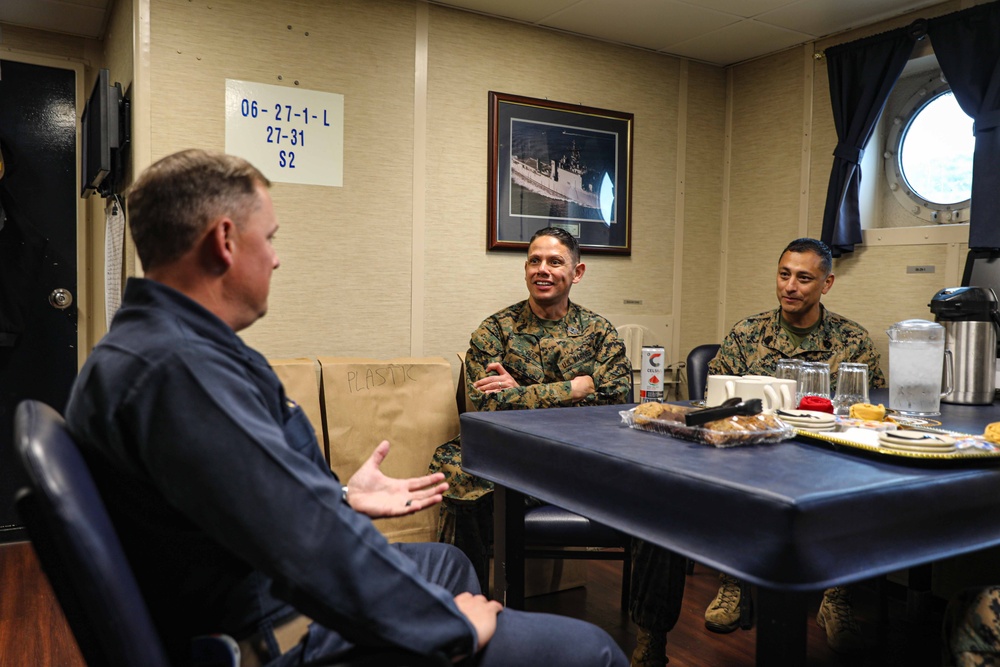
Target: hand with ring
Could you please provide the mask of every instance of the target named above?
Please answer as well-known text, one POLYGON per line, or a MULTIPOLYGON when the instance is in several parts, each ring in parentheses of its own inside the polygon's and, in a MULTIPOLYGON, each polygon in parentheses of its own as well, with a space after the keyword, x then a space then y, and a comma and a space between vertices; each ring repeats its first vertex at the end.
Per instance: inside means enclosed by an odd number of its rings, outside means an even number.
POLYGON ((479 391, 487 394, 496 393, 506 389, 519 386, 516 381, 499 362, 494 362, 487 365, 486 370, 495 374, 486 376, 473 383, 473 387, 479 391))
POLYGON ((440 473, 403 479, 389 477, 381 469, 381 465, 389 453, 390 445, 388 441, 383 440, 375 449, 371 455, 349 480, 347 485, 351 492, 344 497, 351 508, 372 518, 377 518, 408 515, 441 502, 448 485, 444 480, 444 474, 440 473))

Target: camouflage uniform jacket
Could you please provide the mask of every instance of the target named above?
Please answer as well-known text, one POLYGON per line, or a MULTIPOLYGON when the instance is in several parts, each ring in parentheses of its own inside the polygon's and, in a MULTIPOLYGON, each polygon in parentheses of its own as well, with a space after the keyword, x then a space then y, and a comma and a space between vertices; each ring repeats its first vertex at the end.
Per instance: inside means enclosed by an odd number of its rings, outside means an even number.
POLYGON ((591 375, 597 391, 576 405, 597 405, 626 403, 631 389, 631 367, 625 353, 624 345, 608 319, 570 302, 567 314, 555 324, 545 325, 532 311, 527 301, 523 301, 488 317, 472 335, 465 362, 467 395, 480 411, 572 406, 570 380, 581 375, 591 375), (520 386, 485 395, 472 387, 474 382, 488 375, 486 365, 499 361, 520 386))
MULTIPOLYGON (((541 408, 580 405, 624 404, 630 400, 632 370, 622 341, 613 325, 606 318, 570 302, 567 314, 556 323, 544 323, 533 313, 526 299, 498 312, 483 321, 472 335, 465 360, 466 392, 478 411, 541 408), (472 387, 475 381, 488 375, 486 366, 499 361, 520 386, 485 395, 472 387), (596 391, 577 403, 572 402, 570 379, 587 374, 593 378, 596 391)), ((457 439, 438 448, 430 468, 431 472, 444 471, 450 486, 447 497, 472 500, 492 491, 492 483, 461 472, 460 444, 457 439)))
POLYGON ((755 315, 738 322, 724 340, 718 353, 709 364, 709 373, 735 375, 774 375, 777 359, 794 358, 804 361, 825 361, 831 365, 831 390, 835 390, 838 366, 842 362, 865 363, 869 368, 869 385, 874 388, 887 386, 879 364, 880 356, 866 330, 856 323, 828 310, 821 304, 821 323, 797 347, 793 347, 792 342, 780 325, 780 308, 755 315))
POLYGON ((943 620, 944 657, 941 667, 996 667, 1000 662, 1000 587, 991 586, 984 588, 967 588, 956 594, 948 603, 943 620))

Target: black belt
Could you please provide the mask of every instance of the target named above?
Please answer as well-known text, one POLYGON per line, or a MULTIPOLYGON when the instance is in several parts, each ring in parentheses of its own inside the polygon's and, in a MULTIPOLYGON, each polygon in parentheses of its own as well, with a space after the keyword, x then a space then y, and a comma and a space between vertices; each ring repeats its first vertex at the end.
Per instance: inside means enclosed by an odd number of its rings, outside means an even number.
POLYGON ((279 651, 278 655, 271 655, 268 645, 266 633, 260 631, 237 642, 240 649, 240 667, 259 667, 287 652, 297 646, 306 635, 313 620, 299 613, 276 625, 271 630, 279 651))

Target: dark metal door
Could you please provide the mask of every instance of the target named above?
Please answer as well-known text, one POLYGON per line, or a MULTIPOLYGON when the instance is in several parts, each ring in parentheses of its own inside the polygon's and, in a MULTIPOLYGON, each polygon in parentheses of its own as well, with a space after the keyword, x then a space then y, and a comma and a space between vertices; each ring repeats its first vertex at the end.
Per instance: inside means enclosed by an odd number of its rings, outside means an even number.
POLYGON ((0 62, 0 148, 4 161, 4 173, 0 181, 0 203, 3 207, 0 232, 0 542, 26 539, 12 502, 22 479, 13 454, 13 412, 18 402, 28 397, 40 400, 63 412, 77 369, 76 163, 75 71, 4 60, 0 62))

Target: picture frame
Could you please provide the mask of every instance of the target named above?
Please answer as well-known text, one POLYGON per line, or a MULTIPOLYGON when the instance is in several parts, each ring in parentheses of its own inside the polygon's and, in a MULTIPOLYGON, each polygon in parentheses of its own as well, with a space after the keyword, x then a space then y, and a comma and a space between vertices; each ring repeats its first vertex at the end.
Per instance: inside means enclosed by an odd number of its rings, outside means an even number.
POLYGON ((561 227, 576 237, 583 252, 631 255, 631 181, 634 114, 489 91, 489 169, 487 250, 526 249, 534 232, 549 226, 561 227))

